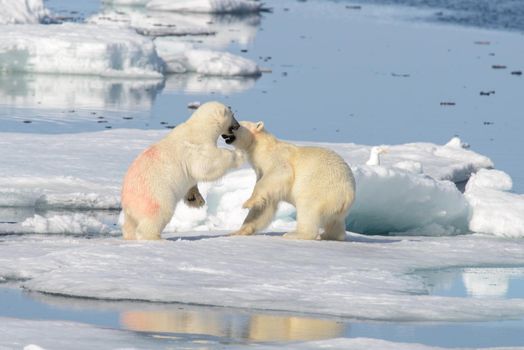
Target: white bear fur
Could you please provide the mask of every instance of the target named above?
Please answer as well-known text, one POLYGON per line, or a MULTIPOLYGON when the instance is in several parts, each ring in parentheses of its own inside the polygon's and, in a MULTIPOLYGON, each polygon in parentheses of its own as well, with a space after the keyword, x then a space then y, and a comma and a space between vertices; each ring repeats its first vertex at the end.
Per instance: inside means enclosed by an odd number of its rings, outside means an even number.
POLYGON ((254 123, 240 122, 241 126, 234 134, 236 138, 233 144, 236 148, 245 151, 257 175, 257 181, 251 197, 242 205, 250 210, 241 228, 232 235, 250 235, 266 227, 274 216, 279 202, 283 201, 293 204, 297 210, 297 230, 285 234, 285 238, 308 239, 346 240, 345 219, 355 197, 355 182, 350 166, 337 154, 330 150, 317 147, 300 147, 277 139, 265 130, 262 122, 254 123))
POLYGON ((164 138, 141 153, 130 166, 124 179, 122 190, 122 206, 124 214, 123 233, 124 238, 130 240, 156 240, 161 238, 161 233, 172 217, 177 203, 184 197, 187 204, 198 207, 203 205, 204 201, 197 188, 197 181, 212 181, 221 177, 230 169, 242 165, 244 157, 241 152, 218 148, 216 144, 220 134, 231 134, 231 127, 238 124, 229 108, 218 102, 209 102, 199 107, 186 122, 179 125, 164 138))

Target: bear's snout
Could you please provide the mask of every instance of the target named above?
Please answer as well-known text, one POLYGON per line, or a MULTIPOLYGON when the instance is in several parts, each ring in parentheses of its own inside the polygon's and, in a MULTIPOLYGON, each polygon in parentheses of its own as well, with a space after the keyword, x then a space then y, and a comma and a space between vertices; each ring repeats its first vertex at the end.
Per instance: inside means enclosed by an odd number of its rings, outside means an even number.
POLYGON ((221 135, 224 140, 225 140, 226 144, 231 144, 235 141, 236 137, 235 135, 231 134, 228 135, 225 134, 221 135))
POLYGON ((240 128, 240 125, 237 120, 233 117, 232 123, 228 130, 228 131, 231 135, 232 133, 240 128))

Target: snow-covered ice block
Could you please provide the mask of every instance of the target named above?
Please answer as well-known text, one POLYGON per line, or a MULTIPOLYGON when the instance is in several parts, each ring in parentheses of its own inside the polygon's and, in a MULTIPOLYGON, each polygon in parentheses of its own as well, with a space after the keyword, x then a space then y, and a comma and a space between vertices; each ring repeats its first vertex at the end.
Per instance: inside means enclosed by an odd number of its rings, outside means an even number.
POLYGON ((454 234, 467 232, 469 206, 462 194, 452 182, 436 180, 426 175, 414 173, 400 169, 381 166, 364 166, 353 167, 356 183, 356 198, 347 220, 348 229, 355 232, 382 234, 397 232, 435 235, 440 234, 454 234))
POLYGON ((510 237, 524 237, 524 195, 509 192, 512 187, 512 179, 505 173, 498 170, 493 170, 481 169, 480 171, 472 175, 466 186, 465 196, 471 208, 471 217, 469 223, 470 231, 510 237))
POLYGON ((168 236, 167 241, 127 242, 119 238, 77 238, 60 236, 38 235, 12 236, 3 240, 0 246, 0 276, 16 280, 27 290, 74 296, 118 300, 125 299, 164 302, 176 302, 321 314, 372 320, 407 321, 466 321, 521 317, 524 315, 524 299, 446 297, 430 295, 427 284, 415 271, 444 269, 459 266, 523 266, 524 252, 521 241, 489 236, 423 237, 412 238, 384 237, 369 237, 351 234, 349 242, 290 241, 274 235, 261 235, 250 237, 220 237, 219 231, 168 236))
POLYGON ((169 11, 186 12, 209 13, 243 13, 258 12, 263 9, 263 4, 260 2, 249 0, 150 0, 145 7, 152 10, 169 11))
MULTIPOLYGON (((0 168, 0 205, 4 206, 46 209, 119 209, 121 181, 129 164, 145 148, 166 134, 164 130, 110 130, 102 132, 54 135, 3 133, 0 139, 0 154, 3 164, 0 168), (46 153, 40 152, 45 147, 46 153)), ((442 146, 430 144, 415 144, 392 146, 384 158, 382 166, 363 166, 369 155, 369 146, 349 144, 319 144, 339 152, 353 167, 357 181, 356 203, 348 219, 349 228, 362 232, 382 233, 393 232, 436 234, 454 234, 468 231, 469 204, 451 182, 434 178, 426 174, 438 165, 440 177, 452 178, 457 170, 491 165, 488 159, 470 151, 462 150, 461 160, 435 154, 442 146), (415 173, 387 165, 412 159, 421 163, 424 174, 415 173), (474 162, 477 158, 487 160, 483 162, 474 162)), ((206 199, 206 207, 199 209, 189 209, 184 204, 180 204, 167 231, 224 229, 231 230, 239 227, 247 213, 241 206, 251 193, 256 178, 252 170, 246 169, 232 172, 217 182, 200 184, 200 188, 206 199)), ((295 223, 295 211, 290 205, 282 205, 271 228, 280 231, 289 230, 295 223)))
POLYGON ((22 26, 10 25, 1 26, 2 38, 0 42, 0 71, 16 71, 27 72, 80 74, 121 77, 161 78, 164 70, 163 62, 157 55, 153 42, 149 39, 138 34, 134 30, 110 28, 92 25, 69 23, 58 25, 26 25, 22 26))
POLYGON ((261 74, 260 68, 254 61, 226 52, 203 49, 196 49, 191 45, 168 39, 159 38, 155 42, 157 46, 158 53, 164 61, 166 65, 166 72, 171 73, 179 73, 194 72, 205 75, 226 76, 257 76, 261 74))
POLYGON ((44 7, 43 0, 0 0, 0 24, 20 24, 37 23, 49 15, 49 11, 44 7))
MULTIPOLYGON (((458 183, 468 180, 470 174, 477 172, 480 169, 493 167, 493 163, 489 158, 485 156, 464 148, 455 146, 455 144, 438 145, 431 143, 424 143, 421 142, 398 145, 387 145, 388 152, 380 155, 380 164, 389 167, 407 168, 406 161, 419 163, 423 173, 432 177, 438 180, 447 180, 458 183)), ((324 143, 323 145, 336 151, 340 154, 352 165, 365 164, 370 155, 371 147, 367 146, 352 144, 342 144, 324 143)), ((411 163, 410 166, 412 172, 417 172, 418 165, 411 163)))
POLYGON ((112 233, 111 228, 107 225, 96 219, 91 216, 81 213, 75 213, 67 215, 55 215, 48 218, 40 215, 35 215, 34 217, 26 219, 21 225, 26 232, 48 234, 94 234, 98 235, 112 233))

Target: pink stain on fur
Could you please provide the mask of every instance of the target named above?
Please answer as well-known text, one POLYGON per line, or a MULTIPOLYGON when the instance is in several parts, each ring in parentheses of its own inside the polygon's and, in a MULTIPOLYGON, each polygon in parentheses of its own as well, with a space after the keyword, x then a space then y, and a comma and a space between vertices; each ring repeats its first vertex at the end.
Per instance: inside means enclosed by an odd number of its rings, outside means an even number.
POLYGON ((155 146, 152 146, 139 155, 131 165, 124 179, 122 191, 122 206, 127 210, 137 215, 154 216, 160 211, 160 206, 151 193, 149 186, 146 179, 146 172, 153 162, 159 158, 159 153, 155 146))

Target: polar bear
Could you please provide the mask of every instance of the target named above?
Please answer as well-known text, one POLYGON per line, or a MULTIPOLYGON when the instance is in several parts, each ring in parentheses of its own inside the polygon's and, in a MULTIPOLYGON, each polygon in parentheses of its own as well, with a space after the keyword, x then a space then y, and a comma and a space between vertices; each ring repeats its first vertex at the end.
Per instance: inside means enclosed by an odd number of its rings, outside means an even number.
POLYGON ((218 102, 209 102, 199 107, 186 122, 179 125, 164 138, 144 151, 133 161, 124 178, 121 195, 121 202, 124 215, 123 232, 124 239, 153 240, 160 239, 161 233, 172 217, 176 204, 183 198, 188 205, 198 207, 205 203, 198 190, 197 181, 213 181, 224 175, 227 170, 238 167, 243 163, 244 157, 241 151, 218 148, 216 144, 219 136, 228 137, 229 142, 234 139, 232 132, 240 127, 229 108, 218 102))
POLYGON ((250 235, 267 226, 274 216, 279 202, 284 201, 295 205, 297 212, 297 227, 295 231, 285 234, 286 238, 308 239, 345 240, 345 219, 355 197, 355 182, 350 166, 337 154, 330 150, 317 147, 301 147, 280 141, 264 129, 263 122, 254 123, 243 121, 240 128, 232 133, 235 137, 223 136, 228 143, 245 152, 257 175, 257 181, 251 197, 242 206, 250 210, 241 228, 231 235, 250 235), (324 231, 319 235, 321 227, 324 231))

